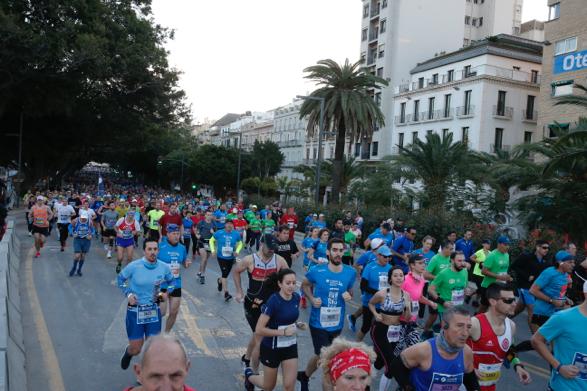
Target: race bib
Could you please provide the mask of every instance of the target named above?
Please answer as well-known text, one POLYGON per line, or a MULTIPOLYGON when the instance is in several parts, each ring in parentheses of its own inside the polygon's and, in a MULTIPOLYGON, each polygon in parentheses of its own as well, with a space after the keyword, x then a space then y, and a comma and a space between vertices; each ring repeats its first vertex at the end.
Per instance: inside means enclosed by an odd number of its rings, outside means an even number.
POLYGON ((457 290, 453 290, 452 292, 451 299, 451 303, 453 306, 462 305, 464 302, 465 293, 464 295, 464 289, 461 289, 457 290))
POLYGON ((129 239, 133 238, 133 234, 132 229, 128 228, 125 228, 123 231, 122 235, 124 239, 129 239))
POLYGON ((153 220, 151 224, 153 228, 153 229, 157 229, 159 226, 159 222, 157 220, 153 220))
POLYGON ((210 251, 210 247, 209 242, 204 242, 204 248, 206 251, 210 251))
POLYGON ((581 380, 587 380, 587 354, 579 353, 581 352, 576 352, 574 356, 573 362, 573 366, 574 365, 579 368, 579 374, 576 378, 576 379, 581 380))
POLYGON ((160 320, 159 319, 158 308, 156 304, 148 304, 144 305, 138 305, 137 310, 137 324, 145 324, 154 323, 160 320))
POLYGON ((399 325, 389 325, 388 328, 387 332, 387 336, 388 342, 393 343, 397 343, 400 339, 401 327, 403 326, 399 325))
POLYGON ((411 304, 411 313, 412 317, 418 316, 419 312, 419 301, 412 301, 411 304))
MULTIPOLYGON (((289 347, 296 344, 297 343, 297 339, 295 334, 291 336, 278 336, 277 338, 276 347, 279 348, 284 348, 289 347)), ((282 326, 278 326, 278 330, 282 330, 281 331, 285 329, 291 325, 284 325, 282 326)))
POLYGON ((431 384, 430 383, 429 391, 459 391, 461 385, 463 381, 463 374, 451 375, 444 374, 440 373, 433 373, 431 384))
POLYGON ((292 222, 288 222, 288 224, 287 224, 289 229, 293 229, 294 227, 294 223, 292 222))
POLYGON ((501 369, 502 363, 492 364, 486 364, 480 363, 478 368, 479 384, 482 386, 490 386, 496 384, 500 378, 501 374, 501 369))
POLYGON ((64 214, 59 216, 59 220, 62 222, 68 222, 70 219, 70 215, 68 214, 64 214))
POLYGON ((174 278, 179 278, 180 276, 180 264, 176 261, 172 261, 170 264, 171 271, 174 278))
POLYGON ((45 218, 41 217, 37 217, 33 220, 35 221, 35 225, 42 226, 45 224, 45 218))
POLYGON ((388 280, 388 276, 386 275, 379 275, 379 279, 378 288, 379 290, 386 289, 389 287, 388 280))
POLYGON ((233 247, 229 246, 223 246, 221 250, 222 257, 229 258, 231 258, 233 255, 233 247))
POLYGON ((342 309, 342 307, 320 307, 320 322, 321 326, 325 328, 330 327, 336 327, 340 324, 342 309))

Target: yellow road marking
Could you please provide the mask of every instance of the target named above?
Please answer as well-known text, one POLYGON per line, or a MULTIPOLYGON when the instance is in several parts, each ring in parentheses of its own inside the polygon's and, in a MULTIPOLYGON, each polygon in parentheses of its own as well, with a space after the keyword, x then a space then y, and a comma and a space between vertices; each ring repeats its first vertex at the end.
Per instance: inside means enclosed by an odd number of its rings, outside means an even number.
MULTIPOLYGON (((205 342, 203 335, 196 322, 196 318, 189 309, 189 307, 185 301, 181 301, 181 313, 187 326, 185 330, 184 330, 188 336, 194 343, 204 354, 208 356, 212 356, 213 354, 205 342)), ((185 290, 181 293, 183 293, 191 300, 195 301, 195 298, 191 295, 185 290)))
POLYGON ((550 371, 549 371, 545 369, 526 362, 523 363, 524 366, 528 371, 533 373, 541 377, 548 379, 550 378, 550 371))
POLYGON ((48 374, 49 379, 48 386, 48 391, 63 391, 65 388, 59 363, 44 317, 38 297, 34 282, 32 268, 32 260, 34 249, 30 249, 26 258, 25 265, 25 270, 26 276, 25 281, 27 289, 29 293, 30 301, 30 305, 39 341, 41 347, 44 364, 48 374))

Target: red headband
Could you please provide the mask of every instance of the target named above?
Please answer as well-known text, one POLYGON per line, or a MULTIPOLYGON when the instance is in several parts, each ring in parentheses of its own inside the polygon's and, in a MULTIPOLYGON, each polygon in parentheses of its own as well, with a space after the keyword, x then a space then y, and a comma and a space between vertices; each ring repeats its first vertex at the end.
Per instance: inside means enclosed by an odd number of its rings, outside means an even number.
POLYGON ((371 363, 368 354, 359 349, 352 348, 344 351, 334 356, 329 365, 331 379, 333 384, 347 371, 354 368, 360 368, 370 374, 371 368, 371 363))

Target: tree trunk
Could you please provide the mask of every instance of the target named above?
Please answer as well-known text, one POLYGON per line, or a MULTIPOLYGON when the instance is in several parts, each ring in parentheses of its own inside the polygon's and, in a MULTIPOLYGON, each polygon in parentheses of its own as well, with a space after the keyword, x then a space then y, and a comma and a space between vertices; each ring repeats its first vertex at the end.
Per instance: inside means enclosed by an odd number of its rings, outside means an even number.
POLYGON ((335 148, 335 156, 333 161, 332 190, 332 202, 335 204, 339 204, 340 200, 340 194, 342 179, 344 158, 344 154, 346 135, 346 125, 343 119, 341 119, 336 137, 335 148))

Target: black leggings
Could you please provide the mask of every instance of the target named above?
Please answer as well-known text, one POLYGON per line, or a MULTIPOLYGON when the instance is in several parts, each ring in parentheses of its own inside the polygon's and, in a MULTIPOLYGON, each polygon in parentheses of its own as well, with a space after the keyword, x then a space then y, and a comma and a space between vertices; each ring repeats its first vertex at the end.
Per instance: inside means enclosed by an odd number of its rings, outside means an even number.
POLYGON ((398 342, 390 342, 387 335, 389 326, 375 320, 371 329, 371 336, 373 343, 374 349, 377 355, 377 361, 383 361, 385 368, 385 376, 390 379, 394 376, 391 372, 391 364, 394 358, 395 360, 394 350, 398 342))
POLYGON ((261 232, 255 232, 251 231, 247 241, 248 241, 248 244, 252 247, 254 244, 255 246, 257 251, 259 250, 260 242, 261 232))
MULTIPOLYGON (((186 254, 189 254, 190 245, 191 241, 191 238, 189 237, 184 237, 183 239, 183 243, 185 247, 186 251, 186 254)), ((195 242, 194 243, 195 245, 195 242)))
POLYGON ((67 239, 68 237, 68 229, 69 223, 58 223, 57 226, 58 226, 59 234, 59 240, 60 242, 62 247, 64 247, 67 239))

